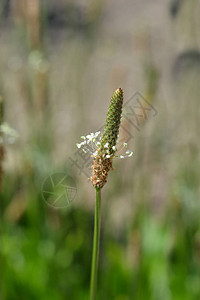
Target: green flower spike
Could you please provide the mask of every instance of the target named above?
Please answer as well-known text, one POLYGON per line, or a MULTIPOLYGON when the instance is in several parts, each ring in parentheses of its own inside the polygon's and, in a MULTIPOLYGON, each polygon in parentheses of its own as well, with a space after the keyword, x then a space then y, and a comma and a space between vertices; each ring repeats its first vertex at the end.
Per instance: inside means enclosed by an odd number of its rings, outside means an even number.
MULTIPOLYGON (((119 133, 120 121, 122 112, 123 98, 123 90, 119 87, 114 93, 111 99, 107 115, 106 122, 102 136, 100 131, 81 137, 83 140, 81 143, 77 144, 77 147, 82 149, 84 153, 90 152, 93 158, 92 169, 93 169, 91 179, 93 185, 96 189, 100 189, 104 186, 107 181, 108 172, 112 169, 112 160, 115 158, 122 158, 131 157, 134 153, 131 151, 126 149, 125 153, 121 156, 116 155, 117 149, 116 145, 119 133)), ((127 143, 124 143, 124 148, 127 148, 127 143)))
POLYGON ((108 155, 113 155, 116 151, 116 145, 119 132, 120 121, 122 112, 123 98, 123 90, 119 87, 114 93, 111 99, 110 104, 107 115, 106 122, 104 129, 104 132, 101 139, 101 144, 99 152, 99 155, 107 154, 108 155))
POLYGON ((97 154, 94 158, 92 168, 93 170, 91 178, 90 178, 95 188, 102 188, 105 184, 107 182, 107 178, 109 170, 112 169, 112 160, 117 149, 116 148, 117 140, 119 132, 120 121, 122 112, 123 98, 123 90, 119 87, 114 93, 111 99, 110 104, 107 115, 106 122, 104 129, 104 132, 100 140, 100 145, 97 150, 97 154))

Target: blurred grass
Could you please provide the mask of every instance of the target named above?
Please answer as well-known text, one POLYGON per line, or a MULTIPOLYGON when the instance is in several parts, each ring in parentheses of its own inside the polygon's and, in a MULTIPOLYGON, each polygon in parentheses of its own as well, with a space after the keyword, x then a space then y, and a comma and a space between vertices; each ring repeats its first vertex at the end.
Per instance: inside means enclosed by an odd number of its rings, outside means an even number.
POLYGON ((137 1, 123 5, 117 0, 114 5, 93 0, 87 3, 47 1, 41 7, 39 1, 18 0, 14 2, 4 1, 0 5, 1 19, 0 93, 5 101, 5 120, 18 131, 19 137, 14 145, 6 145, 3 186, 0 196, 1 240, 0 252, 1 274, 1 300, 31 299, 36 300, 88 299, 92 242, 93 214, 93 190, 86 178, 66 163, 76 150, 75 145, 81 135, 99 128, 104 120, 109 98, 113 90, 122 84, 125 91, 126 100, 139 90, 158 111, 158 115, 142 125, 140 132, 133 132, 134 138, 128 147, 134 149, 134 156, 132 160, 116 161, 115 167, 104 190, 100 268, 98 299, 129 300, 161 300, 195 300, 200 298, 200 239, 199 138, 199 80, 198 55, 191 58, 188 66, 188 53, 199 53, 198 19, 194 16, 192 41, 188 36, 192 25, 186 33, 178 26, 191 18, 190 5, 183 0, 175 20, 171 21, 167 12, 168 6, 161 4, 155 7, 151 1, 139 4, 137 1), (46 177, 55 172, 65 172, 75 179, 77 187, 77 195, 73 203, 67 208, 60 210, 48 206, 42 198, 41 187, 46 177))

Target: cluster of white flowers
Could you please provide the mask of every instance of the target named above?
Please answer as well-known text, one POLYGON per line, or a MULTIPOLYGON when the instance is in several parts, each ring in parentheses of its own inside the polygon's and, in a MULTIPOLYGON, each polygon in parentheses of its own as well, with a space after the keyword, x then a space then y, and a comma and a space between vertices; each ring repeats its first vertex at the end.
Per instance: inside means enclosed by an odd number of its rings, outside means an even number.
POLYGON ((90 152, 92 156, 93 155, 97 155, 97 150, 100 145, 100 141, 99 137, 101 132, 99 131, 95 133, 90 133, 89 135, 85 136, 81 136, 81 139, 83 139, 83 142, 79 143, 76 144, 77 147, 82 149, 84 153, 86 153, 90 152))
MULTIPOLYGON (((98 131, 95 133, 90 133, 89 135, 85 136, 81 136, 82 142, 76 144, 77 148, 82 149, 83 152, 86 153, 90 153, 92 157, 94 157, 98 155, 98 150, 101 144, 101 133, 102 132, 98 131)), ((104 147, 107 151, 106 150, 106 154, 102 155, 105 156, 107 158, 124 158, 131 157, 133 154, 133 152, 129 150, 126 150, 126 152, 122 155, 116 155, 110 154, 108 149, 107 149, 109 145, 107 142, 104 146, 104 147)), ((113 146, 112 148, 116 153, 117 149, 116 146, 113 146)), ((127 143, 124 143, 123 145, 125 149, 127 148, 127 143)))

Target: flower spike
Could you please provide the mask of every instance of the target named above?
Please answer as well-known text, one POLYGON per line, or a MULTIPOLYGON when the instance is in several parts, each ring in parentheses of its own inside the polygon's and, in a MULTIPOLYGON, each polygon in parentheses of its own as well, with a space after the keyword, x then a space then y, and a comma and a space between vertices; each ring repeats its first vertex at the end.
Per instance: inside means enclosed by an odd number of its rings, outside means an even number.
POLYGON ((77 147, 82 149, 84 153, 90 152, 91 156, 93 157, 92 170, 92 175, 90 178, 94 187, 97 189, 101 189, 107 181, 108 172, 112 169, 112 160, 115 158, 124 158, 133 156, 133 152, 127 149, 127 143, 124 143, 125 153, 122 155, 116 155, 117 149, 117 140, 119 136, 119 130, 121 118, 123 101, 123 90, 119 87, 114 93, 111 99, 107 114, 106 122, 102 136, 100 131, 94 133, 90 133, 89 135, 81 137, 82 141, 81 143, 77 144, 77 147))
POLYGON ((99 154, 102 155, 106 153, 110 154, 108 155, 113 155, 115 152, 115 147, 116 145, 119 132, 119 129, 122 111, 123 99, 123 90, 119 87, 114 93, 111 99, 110 104, 107 115, 106 122, 103 135, 101 139, 101 146, 99 150, 99 154))

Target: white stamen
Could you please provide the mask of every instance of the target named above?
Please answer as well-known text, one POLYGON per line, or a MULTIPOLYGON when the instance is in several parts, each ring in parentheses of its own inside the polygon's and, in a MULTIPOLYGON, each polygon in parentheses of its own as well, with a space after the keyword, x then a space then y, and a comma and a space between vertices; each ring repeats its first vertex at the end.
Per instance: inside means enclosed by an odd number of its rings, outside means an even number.
POLYGON ((128 157, 132 156, 133 154, 133 152, 129 150, 127 152, 126 150, 126 155, 128 155, 128 157))

